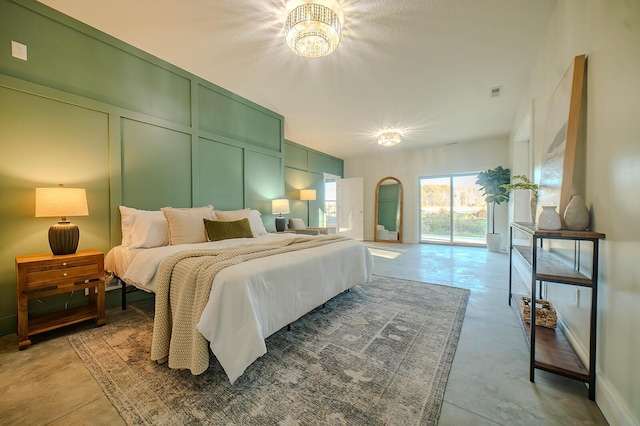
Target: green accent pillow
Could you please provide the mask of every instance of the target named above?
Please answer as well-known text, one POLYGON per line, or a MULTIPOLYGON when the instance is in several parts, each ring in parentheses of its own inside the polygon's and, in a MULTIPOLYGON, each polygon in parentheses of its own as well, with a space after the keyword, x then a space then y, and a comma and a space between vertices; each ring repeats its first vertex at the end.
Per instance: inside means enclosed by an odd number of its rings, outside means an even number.
POLYGON ((241 238, 253 238, 253 234, 250 225, 249 219, 243 217, 243 219, 232 221, 216 221, 207 219, 203 219, 208 238, 211 241, 218 241, 226 239, 241 238))

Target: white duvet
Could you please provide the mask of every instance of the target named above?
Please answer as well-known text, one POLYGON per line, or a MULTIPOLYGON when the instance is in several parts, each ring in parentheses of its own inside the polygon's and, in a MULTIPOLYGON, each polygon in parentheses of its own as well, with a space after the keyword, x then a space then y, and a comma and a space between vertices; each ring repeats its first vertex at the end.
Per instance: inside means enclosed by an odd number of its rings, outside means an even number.
MULTIPOLYGON (((340 293, 356 285, 371 282, 373 263, 371 254, 363 243, 353 240, 346 240, 310 249, 297 251, 256 259, 225 268, 217 274, 213 282, 209 299, 196 328, 210 342, 210 348, 233 383, 253 361, 266 353, 265 338, 340 293)), ((304 237, 293 234, 269 234, 253 239, 224 240, 220 242, 170 246, 141 250, 131 259, 122 279, 126 282, 150 291, 154 288, 156 270, 164 258, 181 250, 228 247, 244 244, 267 243, 276 239, 304 237)), ((115 256, 108 257, 111 264, 115 256)))

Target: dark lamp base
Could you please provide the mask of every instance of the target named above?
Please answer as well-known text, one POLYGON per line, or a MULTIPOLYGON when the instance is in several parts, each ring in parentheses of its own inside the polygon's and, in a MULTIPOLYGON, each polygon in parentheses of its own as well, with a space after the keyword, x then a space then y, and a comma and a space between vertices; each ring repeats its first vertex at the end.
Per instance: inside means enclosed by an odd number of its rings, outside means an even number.
POLYGON ((58 223, 50 227, 48 232, 49 242, 51 250, 54 255, 61 255, 74 254, 77 250, 79 239, 79 228, 75 225, 68 222, 58 222, 58 223))
POLYGON ((284 232, 285 230, 286 225, 286 221, 284 217, 282 216, 277 216, 275 219, 275 223, 276 231, 279 232, 284 232))

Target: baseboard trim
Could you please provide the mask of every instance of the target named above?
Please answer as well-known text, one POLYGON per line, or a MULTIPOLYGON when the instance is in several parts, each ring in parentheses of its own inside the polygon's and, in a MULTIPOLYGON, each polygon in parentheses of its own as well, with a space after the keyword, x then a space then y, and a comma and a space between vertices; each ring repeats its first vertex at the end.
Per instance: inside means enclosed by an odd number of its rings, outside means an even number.
MULTIPOLYGON (((600 366, 596 366, 596 403, 610 425, 640 426, 640 420, 634 418, 628 406, 626 405, 624 400, 614 388, 609 383, 605 376, 601 373, 600 366)), ((565 336, 584 365, 589 365, 587 352, 579 342, 564 321, 558 312, 558 322, 562 328, 565 336)))
POLYGON ((606 419, 610 425, 631 426, 640 426, 640 419, 635 418, 616 390, 610 385, 606 378, 596 372, 597 376, 596 397, 597 404, 606 419))

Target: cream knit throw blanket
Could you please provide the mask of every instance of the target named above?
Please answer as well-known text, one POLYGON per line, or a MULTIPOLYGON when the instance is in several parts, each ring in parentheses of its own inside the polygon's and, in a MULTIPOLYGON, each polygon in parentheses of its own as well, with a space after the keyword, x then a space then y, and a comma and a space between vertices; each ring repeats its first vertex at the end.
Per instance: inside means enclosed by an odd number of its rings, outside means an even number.
POLYGON ((208 342, 199 332, 196 327, 208 300, 213 280, 216 274, 225 267, 254 259, 282 253, 316 247, 347 239, 333 235, 296 238, 266 245, 256 245, 240 248, 209 250, 192 250, 178 253, 170 256, 161 263, 158 272, 155 306, 155 315, 151 355, 151 359, 162 363, 168 361, 169 368, 178 369, 188 369, 195 375, 201 374, 208 368, 209 362, 208 342))

